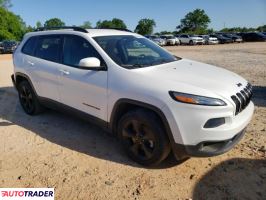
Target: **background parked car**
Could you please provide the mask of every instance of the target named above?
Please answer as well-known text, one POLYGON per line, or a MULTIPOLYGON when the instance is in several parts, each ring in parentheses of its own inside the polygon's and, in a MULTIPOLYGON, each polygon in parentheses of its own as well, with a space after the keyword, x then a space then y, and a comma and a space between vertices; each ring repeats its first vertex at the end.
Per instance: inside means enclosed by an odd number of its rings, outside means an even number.
POLYGON ((210 37, 214 37, 217 38, 220 44, 231 43, 234 41, 230 38, 222 36, 224 35, 218 34, 211 34, 210 37))
POLYGON ((183 34, 181 34, 178 39, 180 40, 180 44, 187 44, 191 45, 200 44, 204 44, 204 42, 203 38, 193 35, 183 34))
POLYGON ((203 44, 206 44, 207 42, 207 41, 206 37, 203 37, 203 35, 194 35, 203 39, 203 44))
POLYGON ((18 42, 16 41, 10 40, 6 40, 2 42, 3 52, 4 53, 13 53, 17 47, 18 46, 18 42))
POLYGON ((233 40, 233 42, 243 42, 243 40, 241 36, 235 34, 229 33, 223 33, 222 36, 229 38, 233 40))
POLYGON ((165 46, 166 44, 166 40, 163 39, 156 35, 146 35, 145 37, 151 40, 157 44, 161 46, 165 46))
POLYGON ((3 45, 1 41, 0 43, 0 54, 4 53, 3 52, 3 45))
POLYGON ((266 35, 263 34, 258 32, 251 32, 249 33, 242 34, 244 35, 242 37, 244 41, 266 41, 266 35))
POLYGON ((217 38, 215 37, 211 37, 208 35, 201 35, 198 37, 202 37, 204 41, 204 44, 218 44, 219 42, 217 38))
POLYGON ((176 38, 172 35, 162 35, 159 37, 166 40, 166 44, 169 45, 176 45, 176 38))

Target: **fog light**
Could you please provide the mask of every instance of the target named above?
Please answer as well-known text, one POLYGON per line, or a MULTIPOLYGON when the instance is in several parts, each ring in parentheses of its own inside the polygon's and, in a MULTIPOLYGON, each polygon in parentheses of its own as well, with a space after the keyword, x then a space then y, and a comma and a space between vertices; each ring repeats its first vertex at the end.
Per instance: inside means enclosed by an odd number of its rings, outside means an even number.
POLYGON ((225 118, 212 118, 214 119, 210 119, 205 123, 204 128, 214 128, 222 125, 225 124, 225 118))

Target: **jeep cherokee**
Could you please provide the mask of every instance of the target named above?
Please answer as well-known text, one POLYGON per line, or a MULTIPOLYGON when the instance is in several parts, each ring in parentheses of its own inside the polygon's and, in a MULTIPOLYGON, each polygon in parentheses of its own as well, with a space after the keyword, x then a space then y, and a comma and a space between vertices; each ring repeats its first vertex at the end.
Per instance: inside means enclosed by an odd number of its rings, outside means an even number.
POLYGON ((129 156, 135 161, 143 165, 156 165, 165 159, 172 150, 177 160, 195 156, 200 157, 219 155, 231 149, 241 138, 244 134, 244 129, 252 118, 254 106, 250 100, 252 95, 252 86, 244 79, 236 74, 221 68, 186 59, 176 57, 144 37, 126 30, 102 29, 84 29, 77 27, 63 27, 59 29, 47 30, 43 28, 25 35, 23 40, 14 53, 14 73, 12 77, 13 83, 17 90, 21 106, 27 114, 34 115, 39 113, 46 107, 66 110, 102 125, 119 138, 129 156))

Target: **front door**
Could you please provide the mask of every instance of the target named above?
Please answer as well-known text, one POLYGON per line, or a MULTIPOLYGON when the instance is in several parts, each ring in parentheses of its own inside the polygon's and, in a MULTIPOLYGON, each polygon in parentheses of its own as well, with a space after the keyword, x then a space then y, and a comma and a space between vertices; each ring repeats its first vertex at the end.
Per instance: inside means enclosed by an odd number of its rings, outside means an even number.
POLYGON ((94 70, 83 69, 79 68, 79 61, 84 58, 92 57, 96 57, 101 61, 101 65, 105 65, 105 63, 99 54, 95 49, 86 39, 79 36, 73 35, 64 36, 64 45, 63 50, 62 65, 58 68, 61 74, 59 80, 59 87, 60 101, 68 106, 72 107, 96 117, 106 121, 107 119, 107 70, 100 71, 94 70))

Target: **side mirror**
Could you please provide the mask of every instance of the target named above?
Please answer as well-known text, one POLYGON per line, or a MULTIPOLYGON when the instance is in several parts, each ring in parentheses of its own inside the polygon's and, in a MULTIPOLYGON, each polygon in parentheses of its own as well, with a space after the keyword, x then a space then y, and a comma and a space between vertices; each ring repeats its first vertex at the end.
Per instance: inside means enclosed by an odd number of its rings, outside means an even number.
POLYGON ((94 57, 89 57, 87 58, 81 59, 79 63, 79 66, 84 68, 93 69, 101 68, 100 64, 100 60, 98 58, 94 57))

